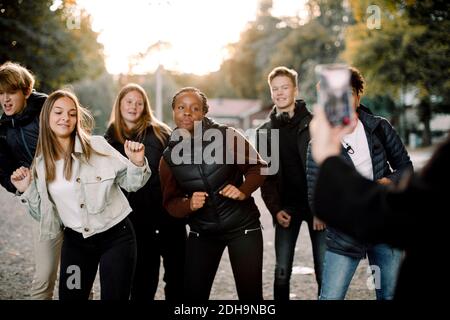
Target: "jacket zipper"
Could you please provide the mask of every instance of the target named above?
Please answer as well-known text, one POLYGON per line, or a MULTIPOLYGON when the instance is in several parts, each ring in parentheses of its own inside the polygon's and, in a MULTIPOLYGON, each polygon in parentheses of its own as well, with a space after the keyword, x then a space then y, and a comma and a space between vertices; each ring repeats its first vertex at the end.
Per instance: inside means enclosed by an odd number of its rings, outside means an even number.
POLYGON ((206 187, 208 195, 211 199, 213 205, 215 209, 215 213, 217 217, 217 222, 219 226, 219 230, 220 228, 220 219, 218 215, 218 212, 216 203, 215 198, 215 194, 213 193, 208 181, 207 180, 202 168, 201 165, 198 165, 198 169, 204 184, 206 187))

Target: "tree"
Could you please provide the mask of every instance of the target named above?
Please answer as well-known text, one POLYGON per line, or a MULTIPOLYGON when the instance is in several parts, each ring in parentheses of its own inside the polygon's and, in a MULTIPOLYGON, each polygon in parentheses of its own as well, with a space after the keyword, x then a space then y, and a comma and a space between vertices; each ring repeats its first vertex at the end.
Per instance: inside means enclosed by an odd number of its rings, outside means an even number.
POLYGON ((295 69, 299 74, 299 83, 300 97, 310 104, 316 100, 316 91, 315 86, 317 81, 316 76, 314 71, 317 64, 340 62, 340 55, 344 48, 344 31, 348 24, 352 23, 351 14, 348 7, 345 7, 342 0, 312 0, 307 2, 307 6, 309 13, 309 20, 303 25, 299 25, 291 30, 288 35, 278 45, 266 70, 268 73, 274 66, 283 65, 295 69))
POLYGON ((111 75, 105 72, 94 80, 90 79, 86 79, 73 83, 73 89, 81 104, 90 110, 95 118, 95 124, 94 133, 101 135, 105 133, 115 99, 115 97, 118 92, 117 84, 116 83, 111 75))
POLYGON ((235 91, 238 97, 247 98, 257 98, 262 96, 261 92, 265 89, 266 84, 265 80, 267 75, 264 73, 267 66, 270 62, 271 57, 278 44, 288 33, 290 27, 283 23, 281 19, 271 16, 270 11, 272 7, 272 1, 268 0, 261 1, 257 16, 255 21, 249 23, 246 29, 241 34, 240 41, 229 46, 230 58, 222 64, 221 71, 226 74, 228 82, 235 91))
POLYGON ((17 1, 0 2, 0 63, 10 60, 19 62, 29 68, 37 76, 37 86, 40 90, 48 92, 66 84, 85 77, 95 77, 105 72, 102 47, 97 41, 97 34, 92 31, 90 18, 85 11, 75 10, 75 1, 66 0, 57 8, 52 7, 54 1, 48 0, 27 1, 17 0, 17 1))
POLYGON ((450 5, 447 1, 393 1, 381 0, 379 1, 350 1, 357 23, 347 30, 345 58, 350 62, 361 69, 368 82, 368 93, 372 95, 387 92, 396 97, 401 110, 405 108, 404 94, 412 89, 418 89, 419 107, 419 118, 424 125, 423 140, 424 145, 429 145, 431 141, 430 128, 429 124, 433 108, 438 107, 449 112, 450 66, 450 45, 448 31, 450 27, 449 15, 450 5), (380 30, 367 28, 365 9, 370 4, 375 4, 380 8, 382 21, 380 30), (432 103, 433 99, 440 103, 432 103))

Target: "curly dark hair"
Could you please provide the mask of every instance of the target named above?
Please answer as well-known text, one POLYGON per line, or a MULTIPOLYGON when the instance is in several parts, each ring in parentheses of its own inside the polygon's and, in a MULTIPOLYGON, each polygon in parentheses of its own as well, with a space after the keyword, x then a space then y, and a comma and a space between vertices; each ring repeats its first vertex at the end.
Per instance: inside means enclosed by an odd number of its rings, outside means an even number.
POLYGON ((360 96, 364 93, 365 83, 365 81, 361 73, 357 68, 353 67, 349 67, 349 69, 351 73, 351 84, 352 88, 357 95, 360 96))
POLYGON ((206 95, 198 89, 194 87, 185 87, 177 91, 173 97, 171 106, 173 110, 175 106, 175 102, 177 98, 180 94, 188 92, 192 92, 198 94, 200 97, 202 101, 202 106, 204 114, 208 113, 209 107, 206 95))

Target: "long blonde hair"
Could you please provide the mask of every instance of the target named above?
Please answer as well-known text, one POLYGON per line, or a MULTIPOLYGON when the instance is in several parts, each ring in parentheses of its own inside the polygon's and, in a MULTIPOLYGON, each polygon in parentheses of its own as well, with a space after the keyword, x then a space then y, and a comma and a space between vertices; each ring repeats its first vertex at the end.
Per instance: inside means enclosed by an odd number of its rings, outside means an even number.
POLYGON ((166 124, 159 120, 153 115, 147 94, 143 88, 138 84, 130 83, 123 87, 116 98, 110 118, 109 125, 113 127, 114 138, 118 141, 123 144, 127 138, 134 138, 141 142, 144 137, 147 129, 150 125, 152 127, 156 136, 163 146, 166 145, 168 137, 171 133, 171 129, 166 124), (132 91, 135 91, 141 94, 144 101, 144 105, 143 112, 136 125, 132 131, 128 130, 120 110, 120 104, 125 95, 132 91))
POLYGON ((72 154, 74 152, 75 140, 77 134, 84 154, 84 160, 88 161, 93 150, 90 143, 91 132, 94 125, 94 120, 89 111, 81 106, 76 96, 71 92, 64 90, 57 90, 49 95, 44 104, 40 116, 40 120, 39 135, 35 157, 42 155, 45 163, 46 182, 52 182, 55 178, 55 162, 60 154, 64 154, 64 176, 66 180, 70 180, 72 173, 72 165, 73 161, 72 154), (55 134, 51 129, 49 120, 52 109, 57 100, 64 97, 68 98, 74 102, 77 113, 77 120, 75 128, 71 134, 71 138, 69 150, 65 152, 59 143, 55 134))

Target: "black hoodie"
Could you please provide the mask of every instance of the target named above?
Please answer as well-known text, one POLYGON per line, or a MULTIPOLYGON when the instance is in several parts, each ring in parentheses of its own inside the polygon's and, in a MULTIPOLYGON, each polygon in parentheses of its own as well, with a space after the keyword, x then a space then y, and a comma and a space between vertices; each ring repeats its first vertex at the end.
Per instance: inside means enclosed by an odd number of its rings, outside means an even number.
POLYGON ((39 116, 43 105, 48 95, 33 91, 26 102, 26 106, 22 112, 11 116, 4 114, 0 117, 0 182, 9 192, 15 192, 15 188, 10 181, 10 176, 15 169, 21 166, 30 167, 33 160, 36 149, 39 132, 39 116))
MULTIPOLYGON (((166 146, 162 144, 156 136, 151 126, 149 126, 146 131, 143 138, 139 142, 143 143, 145 147, 145 155, 151 169, 152 174, 148 182, 142 188, 135 192, 127 192, 123 190, 134 212, 129 215, 136 229, 143 229, 144 232, 150 232, 149 229, 158 230, 162 228, 172 228, 172 232, 176 232, 174 228, 176 225, 178 231, 184 232, 186 223, 184 219, 177 219, 169 215, 164 209, 162 205, 162 198, 159 174, 158 169, 160 160, 162 153, 166 146)), ((117 150, 123 155, 126 156, 123 144, 116 139, 114 133, 114 127, 111 125, 107 130, 105 134, 106 140, 117 150)), ((131 138, 134 142, 139 140, 131 138)))

